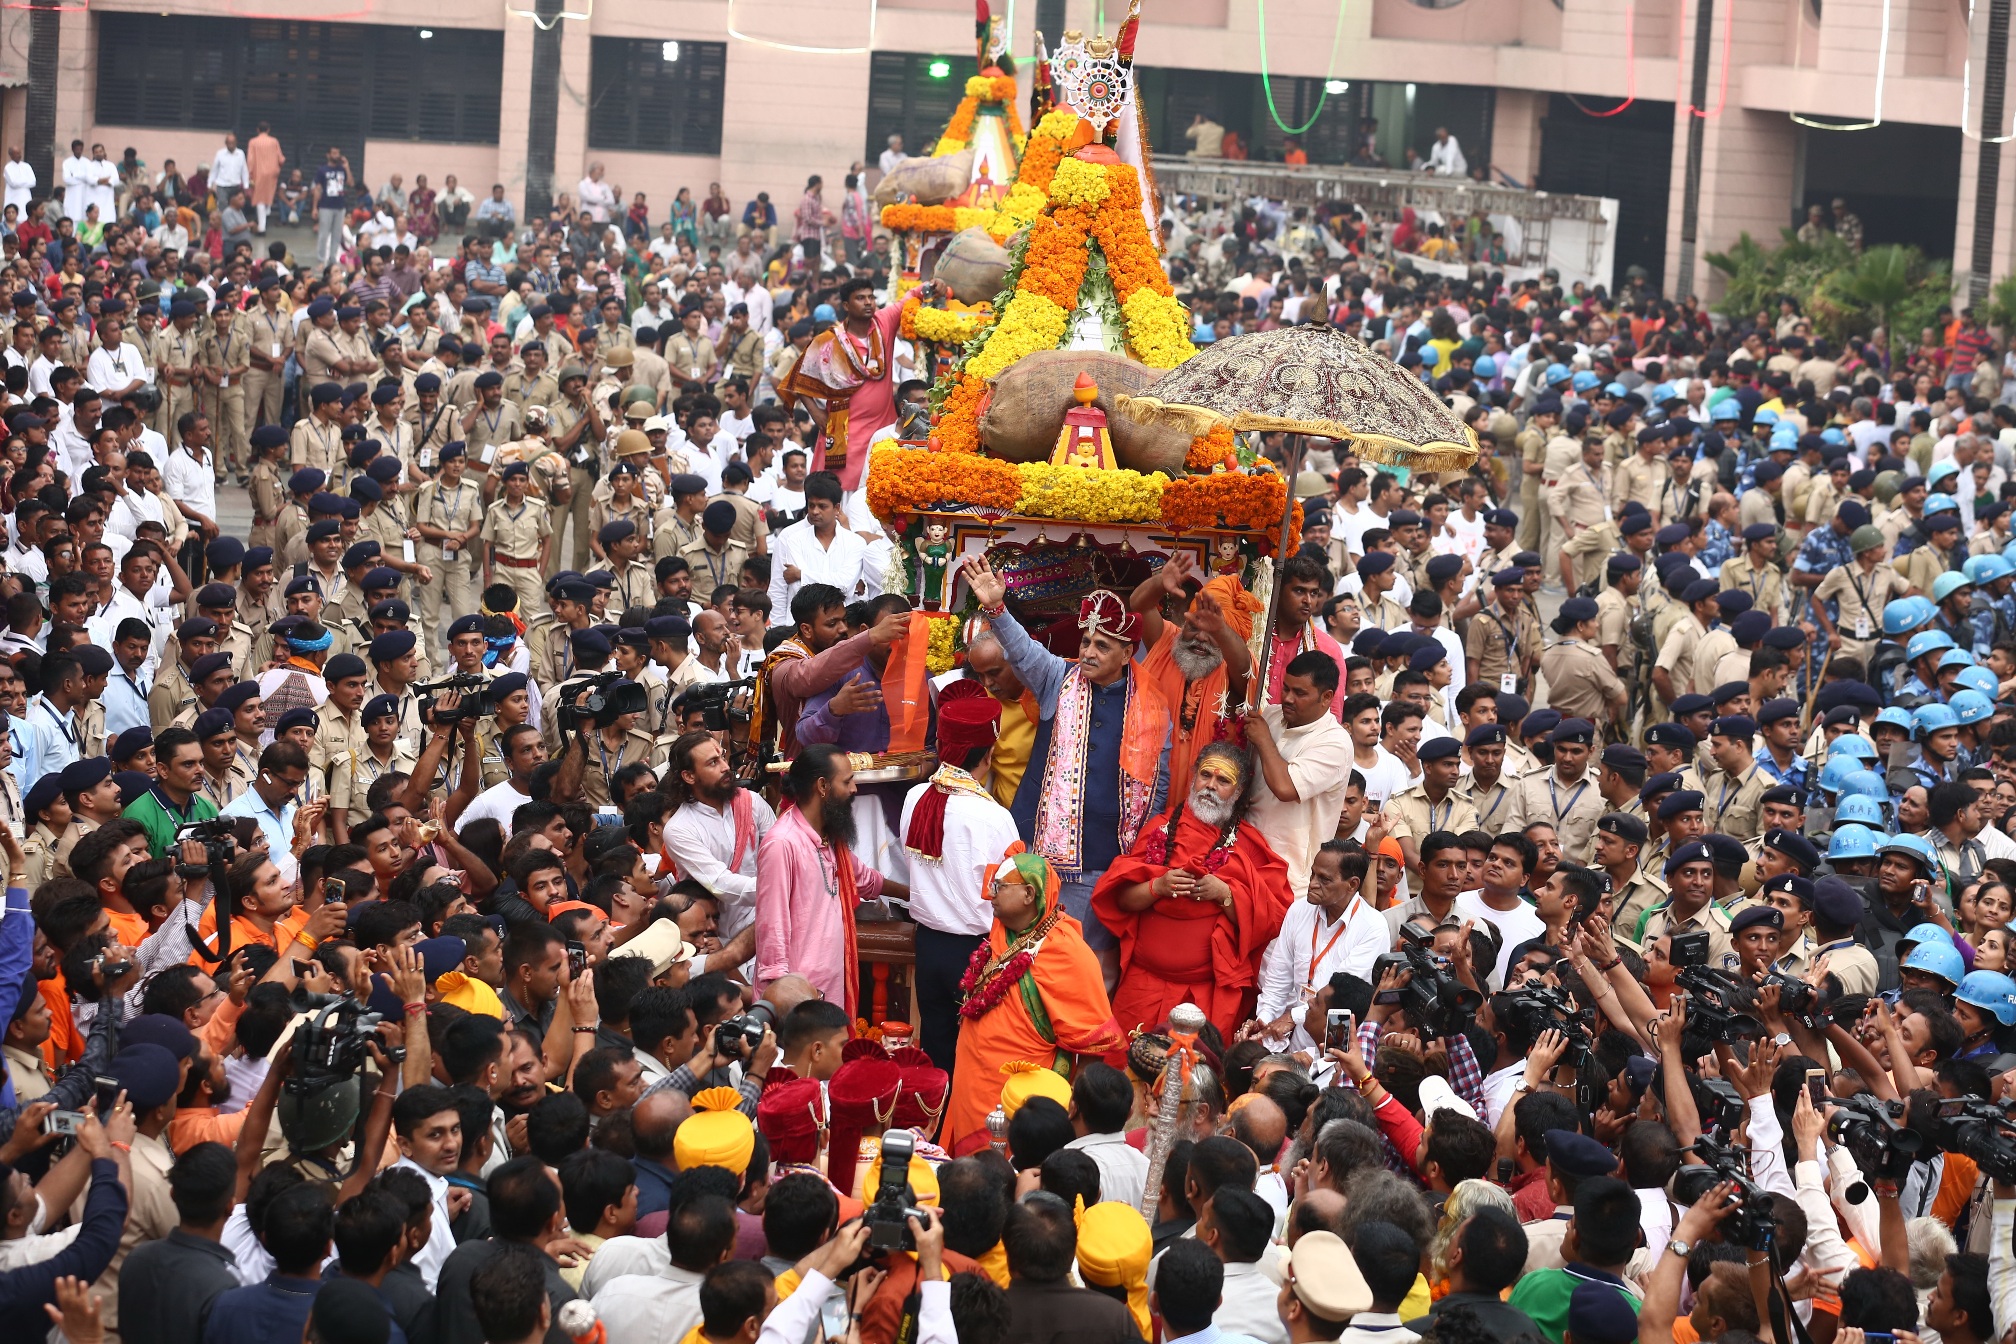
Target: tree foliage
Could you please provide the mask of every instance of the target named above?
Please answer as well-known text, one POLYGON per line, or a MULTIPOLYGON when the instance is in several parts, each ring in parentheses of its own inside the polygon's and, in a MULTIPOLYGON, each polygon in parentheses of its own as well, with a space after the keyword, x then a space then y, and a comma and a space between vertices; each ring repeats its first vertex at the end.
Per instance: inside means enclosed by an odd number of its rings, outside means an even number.
MULTIPOLYGON (((1891 329, 1893 341, 1912 341, 1938 308, 1951 301, 1951 271, 1947 261, 1927 259, 1916 247, 1892 244, 1873 247, 1858 255, 1830 231, 1813 243, 1800 242, 1794 229, 1786 228, 1776 248, 1759 243, 1746 232, 1726 251, 1704 255, 1704 261, 1725 277, 1725 295, 1718 307, 1736 321, 1763 311, 1775 315, 1780 300, 1787 297, 1812 321, 1816 334, 1840 340, 1883 326, 1891 329)), ((2009 300, 2010 317, 2016 317, 2016 288, 1997 291, 2009 300)))

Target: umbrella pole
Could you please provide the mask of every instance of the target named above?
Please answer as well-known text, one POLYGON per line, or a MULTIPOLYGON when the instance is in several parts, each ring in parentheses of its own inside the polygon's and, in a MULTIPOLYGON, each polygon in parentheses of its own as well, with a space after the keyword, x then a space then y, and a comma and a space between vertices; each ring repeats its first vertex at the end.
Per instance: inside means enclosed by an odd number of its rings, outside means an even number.
POLYGON ((1264 693, 1269 681, 1275 624, 1283 598, 1284 588, 1279 571, 1286 559, 1286 548, 1293 523, 1295 505, 1294 484, 1306 460, 1306 438, 1298 433, 1289 437, 1283 468, 1287 494, 1274 557, 1275 577, 1266 618, 1266 636, 1262 643, 1252 685, 1250 704, 1255 713, 1264 706, 1264 693))

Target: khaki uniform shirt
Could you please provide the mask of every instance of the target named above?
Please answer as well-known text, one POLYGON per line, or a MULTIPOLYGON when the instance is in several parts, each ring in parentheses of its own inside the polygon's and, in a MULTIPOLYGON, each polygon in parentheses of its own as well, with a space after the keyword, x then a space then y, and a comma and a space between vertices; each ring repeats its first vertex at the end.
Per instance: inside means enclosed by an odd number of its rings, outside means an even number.
POLYGON ((608 600, 607 609, 613 617, 634 608, 650 609, 657 600, 655 574, 651 564, 639 559, 632 561, 615 575, 615 588, 608 600))
POLYGON ((682 546, 679 553, 691 566, 694 594, 702 601, 709 600, 714 588, 723 585, 736 585, 748 551, 731 541, 719 552, 712 550, 703 538, 682 546))
POLYGON ((1906 594, 1909 585, 1894 567, 1885 560, 1866 573, 1859 564, 1843 566, 1830 571, 1812 593, 1816 601, 1838 600, 1839 617, 1836 624, 1843 640, 1866 641, 1877 639, 1881 631, 1881 611, 1888 602, 1906 594))
POLYGON ((1670 464, 1664 457, 1654 456, 1649 462, 1641 455, 1635 455, 1613 468, 1610 502, 1613 509, 1621 514, 1626 503, 1633 500, 1643 503, 1651 514, 1655 527, 1663 523, 1662 504, 1673 473, 1670 464))
POLYGON ((1624 685, 1597 647, 1569 637, 1549 647, 1543 655, 1540 670, 1547 683, 1549 705, 1566 717, 1580 717, 1600 725, 1612 721, 1612 703, 1624 697, 1624 685))
POLYGON ((1583 777, 1573 784, 1563 784, 1554 770, 1550 769, 1519 779, 1518 790, 1523 823, 1547 822, 1555 826, 1565 861, 1581 864, 1588 863, 1593 847, 1596 823, 1609 808, 1597 788, 1594 770, 1585 770, 1583 777))
POLYGON ((385 774, 396 772, 410 775, 417 761, 417 753, 406 742, 394 739, 390 761, 379 761, 361 737, 353 747, 335 756, 332 763, 329 788, 330 808, 344 810, 349 827, 359 825, 370 815, 366 800, 370 787, 385 774))
POLYGON ((304 381, 311 385, 328 382, 345 382, 343 376, 335 373, 335 366, 346 356, 338 339, 339 333, 336 329, 311 326, 299 347, 304 381))
POLYGON ((505 499, 494 500, 486 512, 481 538, 496 547, 498 554, 517 559, 536 558, 540 543, 553 533, 549 513, 537 500, 528 497, 515 508, 505 499))
POLYGON ((330 479, 329 489, 333 491, 339 471, 348 472, 340 425, 324 422, 311 415, 298 420, 291 431, 289 461, 294 468, 314 467, 323 471, 330 479))
POLYGON ((1471 620, 1465 643, 1472 680, 1494 685, 1507 673, 1522 678, 1532 664, 1543 636, 1537 622, 1523 605, 1515 616, 1507 617, 1501 607, 1488 606, 1471 620))
POLYGON ((1618 650, 1619 667, 1628 667, 1632 659, 1632 644, 1629 626, 1638 614, 1634 600, 1624 596, 1613 587, 1604 587, 1595 598, 1598 611, 1598 645, 1602 647, 1615 646, 1618 650))
POLYGON ((1724 591, 1741 588, 1751 594, 1755 609, 1771 615, 1776 625, 1783 613, 1785 590, 1783 574, 1775 564, 1766 563, 1759 568, 1754 568, 1748 554, 1740 554, 1723 563, 1719 580, 1724 591))
POLYGON ((1466 781, 1466 789, 1472 806, 1476 813, 1478 827, 1494 835, 1522 828, 1523 822, 1515 781, 1502 771, 1499 777, 1489 788, 1479 786, 1473 776, 1466 781))
POLYGON ((364 734, 358 715, 342 713, 333 702, 326 702, 316 710, 318 721, 315 747, 310 754, 310 771, 319 775, 326 792, 331 766, 335 759, 346 756, 353 750, 363 750, 364 734))
POLYGON ((551 373, 543 371, 535 377, 521 369, 505 376, 503 391, 506 400, 517 403, 521 410, 531 406, 549 407, 560 398, 557 381, 551 373))
POLYGON ((1579 460, 1565 472, 1549 490, 1546 503, 1569 533, 1607 522, 1609 517, 1607 501, 1611 492, 1607 485, 1608 467, 1592 469, 1579 460))
POLYGON ((1702 690, 1695 682, 1693 654, 1696 646, 1707 634, 1692 609, 1675 604, 1679 613, 1661 643, 1655 667, 1667 670, 1671 676, 1676 697, 1702 690))
POLYGON ((1704 819, 1708 831, 1746 840, 1760 833, 1761 796, 1777 782, 1755 763, 1738 777, 1719 771, 1704 781, 1704 819))
POLYGON ((1664 904, 1670 897, 1670 890, 1661 878, 1641 866, 1629 881, 1616 890, 1613 896, 1614 915, 1612 921, 1613 934, 1632 938, 1641 917, 1654 907, 1664 904))
POLYGON ((486 466, 491 458, 485 452, 520 438, 523 433, 523 413, 518 405, 508 399, 501 402, 495 410, 478 409, 472 424, 461 431, 471 465, 486 466))
MULTIPOLYGON (((452 488, 438 480, 426 482, 414 495, 414 522, 459 533, 479 525, 484 518, 481 487, 466 477, 452 488)), ((459 559, 464 552, 459 551, 455 557, 448 556, 443 541, 423 536, 417 545, 431 548, 445 559, 459 559)))
POLYGON ((1770 493, 1760 486, 1744 491, 1739 501, 1739 528, 1744 529, 1761 522, 1777 525, 1778 521, 1775 501, 1770 493))
POLYGON ((1718 903, 1712 901, 1686 920, 1676 919, 1668 903, 1653 908, 1643 920, 1639 937, 1641 944, 1669 934, 1704 931, 1709 934, 1709 967, 1732 971, 1736 969, 1738 962, 1730 932, 1731 914, 1718 903))
MULTIPOLYGON (((655 736, 642 728, 632 728, 626 735, 619 752, 610 753, 599 732, 589 733, 587 756, 582 785, 584 798, 592 808, 600 808, 612 804, 609 780, 631 763, 651 763, 656 746, 655 736)), ((554 718, 557 723, 557 709, 554 718)))
POLYGON ((674 378, 683 382, 705 382, 711 378, 717 358, 713 343, 704 336, 689 336, 683 330, 664 342, 664 355, 674 378))
POLYGON ((1396 838, 1413 838, 1418 843, 1433 831, 1465 832, 1479 825, 1478 814, 1466 790, 1459 786, 1451 789, 1440 803, 1431 802, 1424 782, 1390 796, 1384 805, 1384 812, 1393 820, 1389 834, 1396 838))

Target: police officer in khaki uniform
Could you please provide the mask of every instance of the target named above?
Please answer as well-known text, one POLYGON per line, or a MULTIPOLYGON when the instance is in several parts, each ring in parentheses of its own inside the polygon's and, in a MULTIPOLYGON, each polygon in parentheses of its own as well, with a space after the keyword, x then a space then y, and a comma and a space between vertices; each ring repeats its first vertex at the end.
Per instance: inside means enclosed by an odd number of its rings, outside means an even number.
POLYGON ((1778 551, 1778 528, 1771 523, 1756 523, 1742 530, 1743 552, 1724 562, 1719 580, 1724 590, 1736 589, 1750 593, 1753 608, 1772 616, 1774 624, 1780 623, 1784 614, 1785 588, 1783 572, 1776 562, 1778 551))
POLYGON ((549 350, 544 344, 536 340, 528 340, 521 348, 521 368, 504 376, 503 397, 519 405, 522 411, 534 406, 549 407, 559 400, 560 393, 557 379, 549 366, 549 350))
POLYGON ((1471 619, 1465 641, 1467 671, 1466 682, 1493 685, 1506 692, 1517 693, 1538 663, 1542 638, 1540 627, 1523 601, 1524 570, 1509 567, 1490 577, 1493 600, 1471 619))
POLYGON ((1643 432, 1637 439, 1635 452, 1613 468, 1609 501, 1615 513, 1622 514, 1627 503, 1636 502, 1644 505, 1656 525, 1664 520, 1661 512, 1672 475, 1672 468, 1661 452, 1665 436, 1662 427, 1654 427, 1643 432))
MULTIPOLYGON (((568 460, 571 495, 567 520, 572 526, 572 568, 585 571, 590 561, 590 509, 593 488, 599 475, 597 455, 606 432, 601 410, 587 393, 588 373, 582 365, 570 363, 559 370, 560 398, 549 410, 553 446, 568 460)), ((547 561, 557 569, 557 547, 547 561)))
POLYGON ((1599 608, 1593 599, 1572 597, 1564 601, 1552 625, 1560 639, 1546 649, 1539 670, 1547 685, 1549 704, 1566 716, 1619 726, 1623 720, 1627 696, 1623 684, 1596 644, 1599 608))
POLYGON ((1548 391, 1536 398, 1524 429, 1515 438, 1521 466, 1519 522, 1516 539, 1519 549, 1533 549, 1541 543, 1544 517, 1542 509, 1543 475, 1548 446, 1559 423, 1562 407, 1560 396, 1548 391))
POLYGON ((1564 861, 1586 865, 1593 847, 1596 821, 1607 809, 1589 762, 1596 730, 1588 719, 1564 718, 1548 737, 1554 753, 1553 767, 1522 778, 1517 784, 1522 817, 1527 825, 1542 821, 1554 826, 1561 845, 1564 861))
POLYGON ((1708 966, 1734 972, 1738 963, 1730 933, 1731 914, 1712 898, 1715 870, 1712 846, 1699 838, 1678 846, 1666 861, 1663 873, 1671 894, 1666 902, 1647 911, 1640 919, 1636 939, 1641 945, 1657 938, 1679 933, 1706 932, 1709 936, 1708 966))
POLYGON ((221 296, 212 308, 211 329, 201 344, 199 354, 205 409, 214 426, 213 458, 221 478, 226 469, 243 477, 247 469, 246 452, 248 430, 245 380, 252 367, 247 321, 239 318, 233 304, 221 296))
POLYGON ((415 553, 434 574, 433 582, 419 586, 418 594, 424 628, 431 632, 439 631, 458 614, 474 613, 477 605, 480 551, 477 542, 486 520, 479 486, 466 479, 466 451, 460 442, 450 442, 441 449, 439 477, 423 484, 413 497, 413 524, 420 534, 415 553))
POLYGON ((155 428, 167 441, 171 450, 179 441, 178 423, 181 416, 195 409, 194 387, 202 366, 200 334, 196 331, 199 309, 192 299, 175 299, 170 306, 170 323, 157 334, 152 353, 156 374, 157 392, 161 399, 156 412, 155 428))
POLYGON ((739 576, 748 552, 731 538, 739 517, 734 506, 724 500, 715 500, 707 504, 701 515, 701 537, 683 546, 679 553, 691 566, 694 594, 703 602, 710 600, 714 589, 724 585, 739 585, 739 576))
POLYGON ((246 409, 252 427, 279 423, 284 393, 284 367, 296 344, 294 324, 284 306, 285 292, 277 276, 268 273, 257 282, 259 302, 245 317, 250 368, 245 377, 246 409))
POLYGON ((1420 868, 1420 842, 1432 832, 1445 830, 1460 833, 1477 828, 1480 819, 1460 780, 1462 744, 1453 736, 1442 736, 1420 743, 1417 756, 1422 769, 1422 782, 1389 797, 1382 809, 1390 835, 1400 842, 1408 867, 1418 875, 1420 868))
POLYGON ((552 526, 547 508, 528 497, 529 467, 521 461, 506 465, 500 473, 503 497, 490 503, 479 539, 487 545, 484 573, 484 585, 500 581, 508 584, 518 596, 520 618, 528 620, 546 607, 541 576, 552 542, 552 526))
POLYGON ((1594 599, 1597 611, 1597 628, 1594 642, 1612 669, 1622 675, 1629 671, 1636 660, 1630 626, 1640 613, 1637 595, 1643 580, 1643 566, 1637 556, 1623 551, 1609 557, 1605 564, 1606 582, 1594 599))
POLYGON ((311 467, 323 473, 325 484, 336 479, 339 473, 348 473, 343 437, 344 421, 343 388, 334 382, 316 383, 309 391, 310 414, 296 421, 290 436, 289 463, 297 468, 311 467))
POLYGON ((1716 765, 1716 772, 1704 781, 1705 821, 1710 831, 1746 840, 1759 834, 1762 797, 1776 782, 1755 763, 1752 746, 1757 730, 1755 719, 1747 715, 1726 715, 1715 720, 1709 744, 1710 754, 1716 765))
POLYGON ((344 380, 344 353, 337 339, 337 304, 326 296, 314 300, 306 307, 306 328, 299 333, 298 349, 303 381, 308 383, 339 382, 344 380))
POLYGON ((1479 724, 1469 729, 1463 740, 1469 768, 1465 787, 1479 827, 1494 835, 1520 829, 1523 824, 1512 780, 1507 776, 1506 743, 1509 735, 1504 725, 1493 722, 1479 724))
POLYGON ((523 433, 524 420, 521 407, 504 397, 504 375, 492 368, 478 374, 472 383, 477 399, 461 417, 461 438, 468 450, 471 470, 486 472, 498 446, 517 440, 523 433))
POLYGON ((1880 966, 1873 952, 1853 936, 1865 914, 1863 898, 1839 877, 1827 877, 1814 883, 1813 973, 1834 976, 1844 994, 1875 994, 1880 978, 1880 966))
MULTIPOLYGON (((1607 479, 1610 469, 1604 464, 1600 444, 1585 444, 1580 461, 1566 470, 1549 490, 1547 500, 1550 519, 1562 530, 1561 550, 1566 550, 1582 532, 1610 522, 1607 479)), ((1563 575, 1564 586, 1570 592, 1593 579, 1600 570, 1602 560, 1614 546, 1585 547, 1574 558, 1573 578, 1563 575)), ((1561 563, 1558 552, 1543 552, 1543 559, 1557 564, 1561 563)))
POLYGON ((644 549, 644 539, 639 535, 636 524, 628 519, 616 519, 604 525, 596 539, 608 560, 608 569, 614 580, 606 608, 612 617, 634 608, 649 610, 657 600, 653 566, 639 558, 644 549))

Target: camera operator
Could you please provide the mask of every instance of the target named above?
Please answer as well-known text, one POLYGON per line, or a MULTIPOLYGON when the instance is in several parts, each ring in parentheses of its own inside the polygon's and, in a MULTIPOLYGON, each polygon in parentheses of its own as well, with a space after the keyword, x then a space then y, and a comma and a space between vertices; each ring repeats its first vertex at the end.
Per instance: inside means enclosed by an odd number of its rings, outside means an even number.
POLYGON ((742 1098, 736 1109, 752 1118, 779 1052, 774 1027, 775 1010, 765 1002, 746 1014, 735 986, 723 976, 710 974, 697 977, 687 986, 688 1003, 696 1018, 697 1043, 692 1056, 647 1090, 646 1096, 662 1090, 678 1091, 689 1098, 712 1086, 734 1087, 742 1098), (761 1038, 751 1047, 751 1026, 761 1024, 761 1038))

